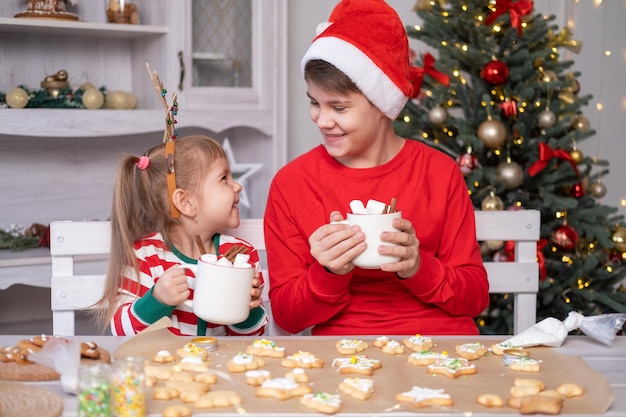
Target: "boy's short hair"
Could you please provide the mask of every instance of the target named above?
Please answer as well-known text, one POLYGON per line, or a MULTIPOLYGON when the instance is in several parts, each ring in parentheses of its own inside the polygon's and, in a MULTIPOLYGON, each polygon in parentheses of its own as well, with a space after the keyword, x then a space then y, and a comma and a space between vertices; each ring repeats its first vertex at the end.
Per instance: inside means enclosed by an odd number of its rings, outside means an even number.
POLYGON ((332 64, 323 60, 315 59, 307 62, 304 71, 304 76, 305 80, 314 84, 318 87, 325 91, 342 94, 354 93, 355 92, 362 93, 355 83, 346 75, 332 64))

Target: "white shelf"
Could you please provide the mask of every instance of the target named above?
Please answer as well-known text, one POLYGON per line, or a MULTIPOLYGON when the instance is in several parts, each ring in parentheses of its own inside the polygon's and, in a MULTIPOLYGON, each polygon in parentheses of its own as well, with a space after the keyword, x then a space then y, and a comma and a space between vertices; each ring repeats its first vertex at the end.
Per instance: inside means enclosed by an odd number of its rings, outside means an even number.
POLYGON ((0 18, 0 32, 57 35, 121 38, 137 38, 162 35, 168 34, 168 27, 160 26, 102 23, 97 23, 77 21, 61 21, 38 19, 16 18, 0 18))

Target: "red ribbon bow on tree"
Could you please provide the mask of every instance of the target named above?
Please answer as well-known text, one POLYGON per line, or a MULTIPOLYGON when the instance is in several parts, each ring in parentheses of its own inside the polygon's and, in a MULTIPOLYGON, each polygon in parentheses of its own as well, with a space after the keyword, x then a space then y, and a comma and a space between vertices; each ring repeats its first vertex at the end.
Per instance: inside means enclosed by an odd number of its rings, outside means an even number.
POLYGON ((424 74, 428 74, 432 78, 438 82, 446 86, 449 86, 449 76, 439 71, 434 68, 435 58, 429 53, 424 54, 424 67, 422 68, 411 66, 409 68, 409 80, 413 86, 413 95, 410 97, 417 97, 420 90, 424 74))
POLYGON ((498 105, 498 106, 503 112, 506 117, 515 116, 517 115, 517 102, 514 100, 506 99, 505 101, 499 104, 498 105))
POLYGON ((534 9, 533 1, 527 0, 520 0, 513 2, 510 0, 496 0, 495 11, 485 20, 485 24, 488 25, 492 24, 497 18, 508 10, 510 15, 511 26, 517 28, 519 37, 522 33, 521 24, 521 17, 530 13, 534 9))
POLYGON ((554 158, 557 158, 569 161, 578 176, 578 170, 576 164, 572 159, 569 153, 565 151, 560 149, 554 150, 544 143, 540 141, 539 146, 539 159, 528 168, 528 172, 530 176, 535 176, 547 166, 549 161, 554 158))

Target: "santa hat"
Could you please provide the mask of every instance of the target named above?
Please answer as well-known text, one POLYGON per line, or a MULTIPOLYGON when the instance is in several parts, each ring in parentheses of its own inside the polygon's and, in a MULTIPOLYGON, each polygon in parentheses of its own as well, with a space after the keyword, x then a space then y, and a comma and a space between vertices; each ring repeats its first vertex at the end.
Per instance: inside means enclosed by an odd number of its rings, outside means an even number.
POLYGON ((397 117, 409 98, 413 95, 414 88, 409 79, 409 59, 408 38, 403 24, 397 13, 383 0, 342 0, 331 13, 329 21, 318 25, 317 34, 302 60, 301 67, 303 74, 306 65, 309 61, 319 59, 330 63, 350 78, 360 90, 376 107, 393 120, 397 117))

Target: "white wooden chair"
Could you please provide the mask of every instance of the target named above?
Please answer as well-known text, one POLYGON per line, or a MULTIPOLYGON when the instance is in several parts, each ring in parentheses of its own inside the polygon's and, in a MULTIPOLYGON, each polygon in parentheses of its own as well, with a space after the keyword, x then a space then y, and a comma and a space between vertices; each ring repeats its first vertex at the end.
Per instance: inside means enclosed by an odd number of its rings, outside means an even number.
MULTIPOLYGON (((56 221, 51 223, 51 245, 52 265, 51 302, 53 314, 53 334, 58 335, 73 335, 75 331, 75 311, 89 309, 99 298, 103 290, 107 258, 110 248, 110 223, 103 221, 82 221, 78 222, 56 221), (87 274, 82 270, 91 270, 87 274)), ((492 293, 509 293, 514 295, 514 332, 519 333, 535 323, 536 315, 536 296, 538 289, 538 266, 536 260, 536 243, 539 238, 540 214, 535 210, 516 211, 476 211, 477 241, 502 240, 515 242, 515 262, 485 262, 492 293)), ((262 219, 243 219, 238 229, 224 232, 243 238, 256 247, 260 254, 266 284, 262 296, 262 300, 270 315, 269 336, 287 334, 271 320, 271 303, 268 296, 269 278, 265 258, 265 245, 262 219)))

